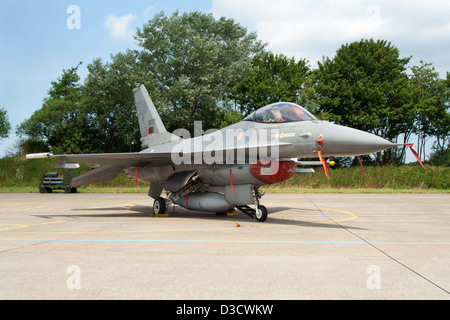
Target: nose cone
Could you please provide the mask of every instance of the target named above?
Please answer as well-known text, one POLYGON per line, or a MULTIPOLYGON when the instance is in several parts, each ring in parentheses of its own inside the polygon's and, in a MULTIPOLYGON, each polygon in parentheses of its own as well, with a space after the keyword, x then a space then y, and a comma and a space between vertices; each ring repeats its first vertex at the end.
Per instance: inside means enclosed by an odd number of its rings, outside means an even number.
POLYGON ((323 141, 321 149, 324 154, 330 156, 336 156, 340 157, 345 156, 356 156, 372 154, 389 148, 395 146, 392 143, 380 137, 363 131, 351 128, 337 125, 330 124, 324 128, 322 138, 323 136, 323 141))

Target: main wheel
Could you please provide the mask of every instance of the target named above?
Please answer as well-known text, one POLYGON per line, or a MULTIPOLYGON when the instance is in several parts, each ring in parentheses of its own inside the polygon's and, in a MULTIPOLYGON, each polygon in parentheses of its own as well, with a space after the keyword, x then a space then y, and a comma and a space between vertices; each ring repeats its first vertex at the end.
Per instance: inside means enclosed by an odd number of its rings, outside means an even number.
POLYGON ((255 214, 255 218, 258 222, 262 222, 266 221, 266 220, 268 216, 268 211, 266 207, 264 206, 258 206, 258 210, 256 210, 255 214))
POLYGON ((161 197, 159 197, 154 201, 153 206, 153 212, 155 215, 160 214, 164 214, 166 210, 166 205, 165 200, 161 197))

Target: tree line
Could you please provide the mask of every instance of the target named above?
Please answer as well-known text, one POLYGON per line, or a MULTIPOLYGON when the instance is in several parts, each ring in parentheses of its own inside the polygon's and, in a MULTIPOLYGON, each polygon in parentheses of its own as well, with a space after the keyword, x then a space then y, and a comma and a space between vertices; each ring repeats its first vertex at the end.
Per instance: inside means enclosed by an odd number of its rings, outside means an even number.
MULTIPOLYGON (((418 66, 408 67, 411 57, 401 58, 399 50, 388 41, 368 39, 342 45, 333 57, 325 57, 314 70, 306 59, 299 60, 267 51, 266 44, 258 40, 257 36, 233 20, 225 18, 215 19, 212 15, 199 12, 182 13, 176 12, 168 17, 162 11, 136 31, 135 38, 140 48, 112 55, 109 62, 96 59, 87 65, 88 74, 82 83, 78 73, 81 63, 66 70, 51 86, 41 108, 19 125, 16 131, 22 136, 21 149, 25 152, 51 151, 57 153, 132 152, 141 150, 139 129, 132 91, 134 87, 144 83, 169 132, 182 127, 192 131, 194 121, 203 121, 203 128, 222 128, 238 121, 258 108, 274 102, 283 101, 299 103, 321 119, 371 132, 391 141, 406 142, 416 135, 420 155, 424 158, 426 142, 433 137, 435 155, 448 158, 450 118, 450 77, 441 79, 432 64, 423 62, 418 66)), ((381 163, 403 163, 405 150, 391 150, 367 160, 381 163)))

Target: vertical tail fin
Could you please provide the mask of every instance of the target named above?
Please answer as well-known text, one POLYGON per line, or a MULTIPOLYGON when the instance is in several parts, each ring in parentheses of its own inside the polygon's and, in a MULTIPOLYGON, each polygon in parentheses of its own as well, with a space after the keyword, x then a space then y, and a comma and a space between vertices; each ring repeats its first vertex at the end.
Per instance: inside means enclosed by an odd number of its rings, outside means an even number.
POLYGON ((165 127, 146 89, 144 85, 141 86, 133 90, 139 122, 140 129, 142 138, 150 134, 156 133, 167 132, 165 127))
POLYGON ((153 146, 162 144, 178 140, 179 138, 169 133, 166 129, 150 97, 144 85, 142 85, 133 90, 135 100, 141 135, 141 141, 143 149, 153 146))

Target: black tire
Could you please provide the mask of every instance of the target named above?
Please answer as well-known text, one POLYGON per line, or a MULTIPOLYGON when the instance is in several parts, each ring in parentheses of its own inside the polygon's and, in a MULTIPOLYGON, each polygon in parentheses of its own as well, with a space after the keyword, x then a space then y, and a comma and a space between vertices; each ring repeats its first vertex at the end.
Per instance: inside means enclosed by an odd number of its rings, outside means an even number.
POLYGON ((40 187, 42 188, 39 188, 39 192, 42 194, 46 193, 46 189, 44 187, 40 187))
POLYGON ((72 189, 70 187, 66 187, 65 189, 65 193, 67 194, 72 193, 72 189))
POLYGON ((258 206, 258 210, 255 213, 255 219, 259 222, 263 222, 267 220, 268 215, 268 211, 266 207, 264 206, 258 206))
POLYGON ((159 197, 154 201, 153 206, 153 212, 155 215, 160 214, 164 214, 166 210, 166 205, 165 200, 161 197, 159 197))

